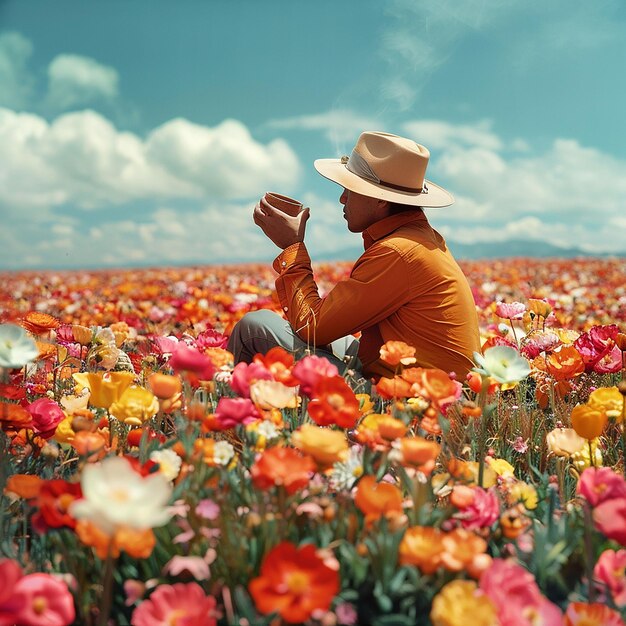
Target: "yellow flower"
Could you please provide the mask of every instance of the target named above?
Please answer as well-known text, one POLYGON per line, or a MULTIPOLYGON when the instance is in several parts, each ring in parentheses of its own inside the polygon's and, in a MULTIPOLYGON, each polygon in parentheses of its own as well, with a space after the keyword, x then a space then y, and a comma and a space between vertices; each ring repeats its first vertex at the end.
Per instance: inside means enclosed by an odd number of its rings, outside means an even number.
POLYGON ((549 432, 546 436, 546 442, 548 447, 552 453, 558 456, 568 458, 580 450, 586 443, 585 439, 579 436, 573 428, 558 428, 549 432))
POLYGON ((600 409, 587 404, 582 404, 574 407, 571 414, 571 422, 572 426, 579 436, 589 440, 594 439, 600 436, 606 425, 608 418, 604 409, 600 409))
MULTIPOLYGON (((590 458, 589 445, 585 441, 585 445, 578 451, 572 455, 571 459, 577 471, 580 473, 591 466, 590 458)), ((597 467, 602 466, 603 462, 603 458, 600 450, 598 446, 598 439, 591 440, 591 446, 594 459, 594 465, 597 467)))
POLYGON ((497 476, 505 477, 514 477, 514 470, 513 466, 503 459, 499 458, 492 458, 488 460, 489 467, 495 472, 497 476))
POLYGON ((116 402, 133 381, 135 377, 133 373, 128 372, 92 373, 74 373, 73 377, 82 388, 88 388, 91 393, 89 402, 93 407, 106 408, 108 409, 112 403, 116 402))
POLYGON ((311 456, 321 467, 328 467, 337 462, 345 461, 347 459, 349 448, 345 432, 316 426, 312 424, 305 424, 292 434, 292 443, 306 454, 311 456))
MULTIPOLYGON (((494 486, 497 481, 497 473, 489 466, 484 467, 483 483, 482 487, 487 488, 494 486)), ((474 461, 468 461, 464 462, 464 466, 472 476, 472 484, 478 484, 479 463, 474 461)))
POLYGON ((536 490, 533 486, 521 481, 518 481, 509 488, 509 496, 512 502, 521 502, 527 510, 532 510, 536 508, 538 504, 538 498, 536 490))
POLYGON ((360 405, 360 409, 361 415, 365 415, 372 412, 374 406, 369 394, 363 393, 359 394, 354 394, 359 401, 360 405))
POLYGON ((598 388, 589 395, 588 405, 594 408, 605 412, 609 418, 613 418, 620 422, 622 421, 622 414, 624 402, 624 397, 619 391, 617 386, 607 387, 598 388))
POLYGON ((110 405, 110 412, 112 416, 125 423, 132 426, 140 426, 146 421, 152 418, 159 410, 159 403, 157 398, 149 391, 143 387, 135 386, 131 386, 122 394, 118 401, 110 405))
POLYGON ((471 616, 471 626, 494 626, 498 624, 496 609, 491 600, 478 589, 476 582, 464 580, 454 580, 444 586, 434 598, 430 615, 433 626, 466 626, 468 622, 468 616, 471 616))
POLYGON ((68 415, 58 424, 54 434, 53 439, 59 443, 66 443, 68 444, 72 442, 76 434, 72 428, 72 422, 73 418, 72 415, 68 415))
POLYGON ((250 397, 254 403, 263 409, 270 409, 275 408, 279 409, 286 408, 296 408, 298 399, 297 388, 293 387, 289 387, 277 381, 262 380, 258 380, 250 385, 250 397))

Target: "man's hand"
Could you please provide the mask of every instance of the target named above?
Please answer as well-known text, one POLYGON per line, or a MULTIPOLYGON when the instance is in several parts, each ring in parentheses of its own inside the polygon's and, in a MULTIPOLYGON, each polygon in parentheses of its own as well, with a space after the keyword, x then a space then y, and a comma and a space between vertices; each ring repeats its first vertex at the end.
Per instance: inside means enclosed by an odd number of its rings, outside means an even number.
POLYGON ((272 207, 262 199, 255 207, 253 215, 255 223, 263 230, 264 234, 280 248, 284 249, 295 243, 303 242, 305 233, 306 223, 309 217, 309 208, 303 209, 297 216, 293 217, 272 207))

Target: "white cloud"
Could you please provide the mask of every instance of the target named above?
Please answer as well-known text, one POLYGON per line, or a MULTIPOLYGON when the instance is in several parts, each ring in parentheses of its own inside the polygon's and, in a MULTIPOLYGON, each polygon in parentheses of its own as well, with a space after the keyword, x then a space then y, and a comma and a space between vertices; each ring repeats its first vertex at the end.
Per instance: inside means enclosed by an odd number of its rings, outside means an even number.
POLYGON ((112 67, 100 63, 94 59, 88 57, 72 54, 63 54, 55 57, 48 67, 48 89, 47 100, 50 105, 62 110, 91 104, 101 99, 112 100, 118 96, 119 73, 112 67))
POLYGON ((267 127, 279 129, 318 130, 323 131, 330 142, 336 145, 355 140, 364 129, 377 127, 381 123, 370 117, 358 114, 353 111, 345 109, 336 109, 324 113, 298 116, 289 118, 272 120, 267 123, 267 127))
POLYGON ((153 130, 145 140, 134 134, 120 131, 109 121, 98 113, 89 110, 65 114, 49 123, 39 116, 0 109, 0 162, 6 165, 0 171, 0 206, 45 211, 62 204, 73 204, 86 210, 134 200, 172 198, 251 198, 272 185, 289 190, 297 181, 300 170, 298 159, 285 141, 277 139, 265 145, 256 142, 242 122, 228 120, 213 128, 197 125, 182 119, 173 120, 153 130))
POLYGON ((27 70, 27 65, 33 51, 32 43, 20 33, 13 32, 0 33, 0 106, 16 107, 22 107, 30 100, 34 83, 33 78, 27 70))
POLYGON ((438 120, 415 120, 405 124, 404 129, 409 136, 432 149, 438 150, 458 146, 470 146, 482 148, 489 150, 500 150, 503 146, 501 139, 491 130, 492 123, 488 119, 472 124, 452 124, 438 120))

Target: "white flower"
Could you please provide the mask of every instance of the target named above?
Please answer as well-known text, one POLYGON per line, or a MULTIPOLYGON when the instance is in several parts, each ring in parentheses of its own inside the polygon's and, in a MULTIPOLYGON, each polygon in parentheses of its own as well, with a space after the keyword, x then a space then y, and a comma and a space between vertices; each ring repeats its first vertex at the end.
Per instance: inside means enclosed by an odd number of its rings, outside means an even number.
POLYGON ((168 480, 173 481, 179 474, 182 463, 182 459, 176 452, 171 449, 164 449, 162 450, 155 450, 150 455, 150 460, 151 460, 159 464, 159 472, 163 474, 168 480))
POLYGON ((86 466, 82 472, 81 483, 83 498, 73 503, 69 512, 74 518, 89 520, 107 534, 113 534, 118 527, 125 526, 141 530, 162 526, 168 522, 172 514, 167 505, 172 493, 171 483, 159 472, 144 477, 135 471, 127 459, 120 457, 110 457, 97 464, 86 466))
POLYGON ((266 440, 269 441, 279 436, 279 432, 274 423, 270 420, 264 420, 258 425, 257 432, 260 436, 264 436, 266 440))
POLYGON ((335 490, 350 490, 353 486, 355 482, 363 473, 363 468, 361 454, 361 450, 356 445, 350 448, 349 455, 346 461, 334 463, 330 478, 330 485, 335 490))
POLYGON ((474 351, 474 360, 480 367, 474 368, 474 370, 482 375, 491 377, 499 383, 503 384, 519 382, 528 376, 531 370, 530 366, 527 360, 518 353, 514 348, 507 346, 496 346, 486 350, 484 355, 474 351))
POLYGON ((231 444, 226 441, 217 441, 214 445, 214 461, 218 464, 226 466, 232 459, 234 455, 234 448, 231 444))
POLYGON ((30 337, 22 327, 12 324, 0 324, 0 367, 11 369, 15 368, 19 368, 31 362, 37 357, 39 352, 34 340, 30 337))

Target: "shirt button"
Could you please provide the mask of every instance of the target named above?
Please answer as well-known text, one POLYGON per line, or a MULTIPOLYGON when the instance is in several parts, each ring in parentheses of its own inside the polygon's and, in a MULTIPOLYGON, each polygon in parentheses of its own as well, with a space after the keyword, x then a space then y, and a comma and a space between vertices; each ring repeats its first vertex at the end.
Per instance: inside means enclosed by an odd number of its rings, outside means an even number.
POLYGON ((286 306, 282 308, 284 309, 283 310, 286 312, 288 311, 288 307, 286 306))

